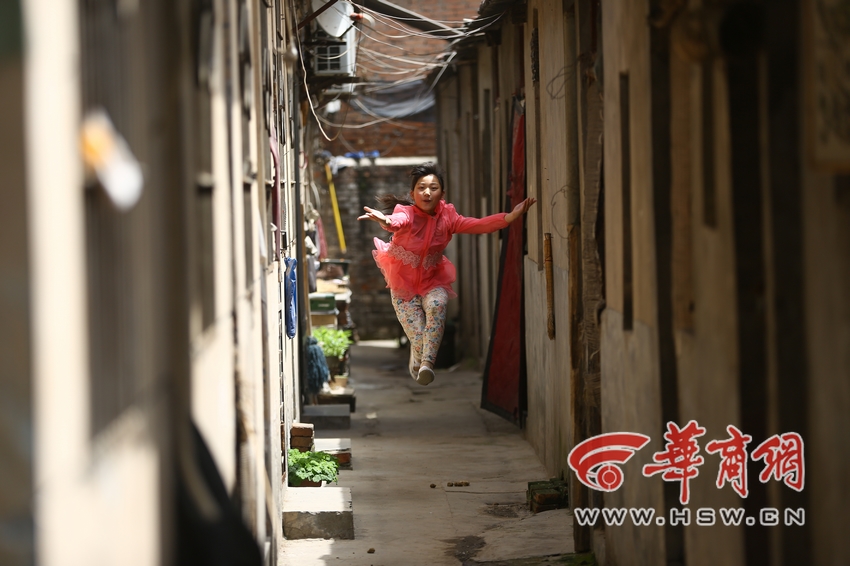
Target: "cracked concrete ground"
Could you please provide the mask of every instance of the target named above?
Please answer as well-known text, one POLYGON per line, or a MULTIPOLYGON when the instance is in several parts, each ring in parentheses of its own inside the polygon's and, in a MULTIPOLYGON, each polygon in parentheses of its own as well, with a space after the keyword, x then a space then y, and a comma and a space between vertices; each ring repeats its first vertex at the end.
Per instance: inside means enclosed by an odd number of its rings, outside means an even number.
POLYGON ((364 342, 353 347, 350 384, 357 390, 357 412, 352 415, 350 431, 317 430, 316 437, 347 437, 352 441, 353 471, 341 470, 339 485, 352 488, 355 540, 285 540, 281 552, 283 566, 346 564, 372 566, 449 566, 483 564, 555 564, 572 550, 572 518, 566 509, 531 515, 524 506, 527 482, 549 477, 519 428, 480 408, 481 374, 460 369, 451 372, 438 370, 435 382, 423 388, 406 375, 406 350, 397 349, 394 342, 364 342), (462 485, 448 487, 449 482, 462 485))

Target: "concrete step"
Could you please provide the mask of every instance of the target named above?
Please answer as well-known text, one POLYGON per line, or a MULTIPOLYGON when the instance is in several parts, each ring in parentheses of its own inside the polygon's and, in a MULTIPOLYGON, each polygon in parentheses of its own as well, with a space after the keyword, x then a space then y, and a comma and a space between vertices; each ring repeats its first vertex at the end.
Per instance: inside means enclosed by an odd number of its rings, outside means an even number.
POLYGON ((340 469, 352 470, 352 461, 351 440, 348 438, 321 438, 315 440, 315 446, 314 450, 318 452, 324 452, 337 457, 340 465, 340 469))
POLYGON ((287 539, 354 539, 353 507, 350 488, 325 486, 312 488, 306 487, 288 487, 285 492, 283 506, 283 526, 284 534, 287 539))
POLYGON ((305 405, 302 412, 301 419, 304 422, 313 424, 317 430, 336 429, 350 429, 350 411, 348 405, 305 405))
POLYGON ((345 388, 333 389, 329 392, 321 392, 317 394, 317 401, 319 405, 338 404, 345 404, 349 405, 350 412, 356 412, 356 396, 354 388, 346 387, 345 388))

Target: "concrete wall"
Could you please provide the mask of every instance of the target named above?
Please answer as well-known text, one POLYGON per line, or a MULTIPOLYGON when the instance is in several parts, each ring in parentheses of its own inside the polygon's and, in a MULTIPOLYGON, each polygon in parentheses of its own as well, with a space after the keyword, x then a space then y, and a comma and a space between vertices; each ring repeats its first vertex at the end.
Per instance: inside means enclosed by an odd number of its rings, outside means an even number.
MULTIPOLYGON (((510 179, 513 98, 525 94, 527 195, 540 200, 527 216, 528 252, 524 265, 527 374, 527 435, 553 476, 566 471, 566 455, 571 445, 570 380, 568 298, 567 185, 577 184, 577 149, 573 141, 564 158, 570 124, 575 128, 574 59, 567 57, 570 34, 564 34, 568 23, 561 6, 543 2, 529 5, 528 23, 506 21, 497 35, 459 54, 460 62, 475 61, 457 66, 457 73, 447 73, 437 89, 439 103, 440 155, 449 172, 450 184, 464 191, 451 197, 456 204, 481 215, 505 209, 510 179), (547 290, 542 258, 543 233, 553 234, 553 288, 557 330, 553 341, 547 336, 547 290), (532 34, 533 9, 538 9, 540 53, 540 78, 537 85, 538 101, 531 93, 536 89, 531 80, 531 58, 526 46, 532 34)), ((479 237, 475 249, 459 242, 460 319, 462 332, 466 339, 465 351, 483 362, 488 348, 498 277, 498 254, 502 245, 497 236, 479 237)))
POLYGON ((529 2, 524 36, 529 43, 537 28, 539 78, 535 82, 531 48, 525 51, 526 137, 526 174, 528 195, 537 197, 538 202, 527 216, 528 257, 526 263, 526 343, 528 349, 528 437, 552 475, 563 475, 568 468, 565 455, 572 446, 572 418, 570 398, 570 342, 568 273, 569 261, 567 190, 577 183, 574 166, 578 149, 567 133, 575 129, 575 58, 566 56, 573 53, 574 33, 567 25, 575 26, 574 21, 566 19, 562 5, 550 2, 529 2), (555 331, 554 339, 549 338, 546 322, 548 318, 543 243, 544 234, 551 234, 555 331))
MULTIPOLYGON (((603 432, 630 431, 648 435, 653 439, 644 451, 658 451, 662 448, 661 389, 659 373, 655 268, 652 153, 655 149, 651 138, 649 31, 643 20, 648 10, 647 2, 621 2, 602 11, 602 50, 604 58, 604 82, 605 274, 606 307, 602 315, 601 336, 601 396, 603 432), (627 93, 619 89, 627 75, 629 87, 627 93), (628 117, 620 113, 628 104, 628 117), (623 163, 628 151, 631 161, 623 163)), ((623 526, 606 529, 606 555, 616 564, 659 563, 665 561, 663 528, 623 526)), ((604 496, 606 507, 649 507, 664 510, 663 483, 657 479, 639 482, 638 465, 625 466, 626 482, 621 490, 604 496)))
MULTIPOLYGON (((771 80, 781 80, 781 58, 794 57, 794 45, 781 42, 781 34, 797 38, 798 79, 783 90, 802 107, 802 113, 792 105, 781 106, 772 119, 776 134, 798 142, 784 145, 780 138, 773 142, 772 178, 776 184, 772 192, 774 251, 775 307, 777 313, 776 338, 777 367, 791 366, 777 376, 779 398, 773 418, 779 421, 778 431, 806 429, 806 500, 783 488, 779 504, 806 506, 811 522, 807 533, 788 532, 773 534, 774 556, 792 552, 797 545, 810 554, 812 562, 841 564, 850 560, 850 544, 840 528, 850 520, 850 491, 844 478, 850 474, 850 410, 850 282, 850 153, 846 138, 838 144, 834 129, 827 138, 835 152, 826 160, 815 146, 817 124, 830 123, 813 93, 822 87, 833 101, 841 89, 825 88, 823 77, 813 81, 813 76, 823 63, 834 69, 838 62, 823 43, 816 48, 811 38, 828 26, 830 15, 817 13, 812 3, 803 3, 804 15, 801 27, 788 23, 771 36, 771 80), (789 354, 801 349, 807 355, 801 360, 789 359, 789 354), (800 164, 799 175, 787 175, 788 165, 800 164), (784 260, 792 249, 791 264, 784 260)), ((797 6, 793 3, 780 15, 789 15, 797 6)), ((805 556, 795 551, 794 558, 805 556)))
POLYGON ((208 84, 200 87, 190 32, 197 27, 188 5, 156 2, 98 13, 100 6, 32 1, 4 13, 4 39, 0 43, 4 144, 0 166, 11 193, 0 214, 4 237, 0 252, 4 348, 14 347, 4 358, 3 403, 12 403, 0 421, 0 477, 4 486, 0 494, 0 562, 58 564, 172 564, 177 541, 176 489, 180 478, 195 477, 188 422, 193 419, 210 448, 229 493, 241 502, 244 519, 273 565, 279 548, 282 493, 281 427, 298 419, 298 350, 293 341, 281 337, 281 267, 272 240, 274 178, 269 147, 272 121, 278 122, 283 223, 292 231, 280 254, 294 257, 300 233, 296 217, 295 152, 282 150, 302 142, 292 68, 284 66, 277 49, 278 27, 288 36, 292 19, 288 5, 279 5, 285 20, 277 23, 274 9, 250 3, 247 45, 237 42, 239 2, 213 1, 208 84), (79 147, 82 112, 96 105, 105 107, 144 169, 143 197, 129 213, 95 205, 107 202, 102 188, 84 169, 79 147), (125 358, 118 375, 96 376, 95 364, 116 335, 125 358), (238 62, 240 46, 255 64, 244 77, 252 84, 250 102, 227 96, 227 91, 241 93, 238 62), (116 318, 96 318, 115 296, 122 298, 116 318), (109 241, 97 238, 100 220, 114 230, 109 241), (111 33, 118 23, 126 33, 117 46, 111 33), (196 105, 201 89, 208 93, 209 108, 196 105), (114 415, 103 411, 103 399, 117 406, 114 415), (267 114, 263 94, 273 92, 267 114), (209 193, 208 209, 198 202, 209 193))
MULTIPOLYGON (((767 527, 686 526, 599 526, 592 546, 611 564, 843 563, 849 548, 836 527, 846 523, 848 492, 839 479, 847 474, 848 347, 847 240, 850 149, 825 111, 841 94, 814 69, 833 68, 841 58, 824 48, 825 17, 809 3, 771 2, 758 14, 734 4, 674 7, 662 2, 569 3, 566 16, 562 4, 529 1, 524 11, 518 3, 493 34, 459 47, 460 67, 440 82, 441 150, 450 162, 482 141, 460 122, 463 88, 493 88, 497 64, 501 101, 512 87, 525 99, 527 191, 541 201, 529 216, 525 287, 528 416, 525 433, 552 475, 567 473, 566 455, 576 440, 601 432, 629 431, 647 434, 652 441, 624 468, 625 484, 613 493, 579 495, 574 506, 651 507, 663 515, 678 504, 679 483, 641 477, 641 467, 663 448, 667 422, 695 421, 707 431, 699 442, 705 462, 690 484, 689 509, 742 507, 752 517, 764 508, 805 508, 807 525, 767 527), (772 434, 797 431, 806 441, 806 489, 799 494, 779 482, 759 483, 760 462, 748 466, 750 495, 743 500, 728 487, 715 487, 718 457, 704 453, 708 441, 725 438, 727 424, 753 436, 750 451, 772 434), (552 233, 555 340, 548 339, 542 235, 552 233), (764 35, 750 45, 729 37, 717 44, 719 23, 763 27, 764 35), (602 261, 604 310, 587 295, 594 256, 602 261), (568 233, 580 225, 583 243, 594 242, 576 261, 568 233), (579 178, 582 219, 575 219, 570 188, 579 178), (593 399, 593 359, 601 367, 600 405, 593 399), (576 269, 581 270, 583 306, 572 301, 576 269), (594 168, 593 154, 604 148, 602 184, 594 168), (562 81, 578 95, 557 97, 562 81), (466 79, 466 67, 478 69, 475 83, 466 79), (593 323, 599 323, 598 349, 593 347, 593 323), (510 84, 518 76, 525 77, 521 90, 510 84), (594 216, 593 201, 600 198, 604 205, 594 216), (594 430, 594 412, 601 411, 599 428, 594 430), (590 130, 602 123, 601 139, 590 130), (578 308, 582 325, 572 325, 578 308), (569 330, 581 329, 574 342, 569 330)), ((500 157, 492 157, 492 179, 500 179, 509 138, 503 106, 493 105, 500 157)), ((576 528, 577 547, 591 543, 576 528)))
POLYGON ((806 327, 811 329, 806 338, 810 361, 806 407, 809 414, 807 449, 809 504, 811 523, 813 562, 838 564, 850 560, 850 550, 840 526, 850 520, 847 502, 850 498, 845 479, 850 471, 846 454, 848 443, 850 391, 846 377, 850 374, 850 346, 850 314, 847 290, 850 284, 850 252, 847 248, 850 213, 846 176, 840 177, 808 170, 804 175, 803 203, 804 229, 806 327))
MULTIPOLYGON (((728 122, 729 118, 724 102, 724 77, 720 66, 707 63, 716 88, 710 94, 712 100, 698 100, 696 108, 701 117, 702 104, 713 104, 718 119, 711 125, 714 130, 716 205, 715 226, 706 226, 702 200, 704 175, 693 175, 691 187, 693 219, 690 235, 694 257, 700 259, 693 264, 693 330, 677 332, 680 350, 679 376, 680 390, 679 396, 681 423, 693 418, 714 435, 721 435, 729 423, 740 427, 741 405, 738 384, 742 377, 739 370, 738 331, 735 295, 735 257, 733 219, 734 211, 731 188, 728 122)), ((744 559, 743 537, 740 531, 715 527, 698 531, 694 528, 686 529, 685 540, 688 556, 700 557, 695 560, 720 560, 731 563, 742 563, 744 559)), ((736 506, 736 496, 729 490, 720 491, 708 481, 693 482, 693 504, 705 506, 711 503, 724 506, 736 506)), ((704 153, 701 120, 692 115, 691 141, 699 136, 691 146, 692 171, 701 171, 704 153)))
MULTIPOLYGON (((35 460, 35 520, 38 561, 45 564, 110 563, 160 564, 165 544, 159 522, 168 514, 161 506, 170 493, 162 483, 161 470, 170 466, 169 456, 160 448, 166 426, 165 397, 152 398, 148 404, 131 408, 105 434, 92 438, 89 351, 83 169, 78 150, 81 100, 80 96, 78 16, 76 3, 26 2, 24 9, 27 42, 26 67, 25 135, 21 141, 27 156, 29 213, 26 219, 32 244, 29 249, 31 272, 32 383, 34 404, 32 447, 35 460), (44 145, 54 146, 50 167, 43 167, 44 145)), ((138 336, 140 342, 153 348, 155 355, 146 368, 156 375, 172 360, 161 342, 146 334, 138 336)), ((145 217, 160 194, 156 188, 165 168, 147 172, 149 184, 136 212, 145 217)), ((168 272, 165 268, 145 279, 159 285, 168 272)), ((168 235, 164 222, 151 223, 154 234, 168 235)), ((165 139, 159 138, 163 152, 172 147, 165 139)), ((162 163, 154 152, 150 160, 162 163)), ((155 9, 144 14, 154 19, 155 9)), ((165 341, 169 334, 166 330, 160 337, 165 341)), ((159 187, 173 187, 168 181, 159 187)))

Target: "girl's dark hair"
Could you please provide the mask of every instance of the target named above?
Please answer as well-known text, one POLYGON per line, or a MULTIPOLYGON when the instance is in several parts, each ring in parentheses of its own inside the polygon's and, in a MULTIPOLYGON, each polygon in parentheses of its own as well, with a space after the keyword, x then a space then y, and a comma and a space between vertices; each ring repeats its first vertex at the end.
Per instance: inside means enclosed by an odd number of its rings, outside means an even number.
POLYGON ((423 177, 430 175, 434 175, 438 179, 441 189, 445 191, 444 173, 441 167, 437 163, 431 162, 426 162, 413 167, 409 174, 411 178, 411 191, 413 191, 418 181, 423 177))
MULTIPOLYGON (((441 189, 445 191, 444 173, 441 167, 437 163, 431 162, 426 162, 413 167, 409 174, 411 178, 411 193, 421 178, 429 175, 433 175, 438 179, 441 189)), ((412 199, 406 195, 383 194, 375 197, 379 205, 379 209, 385 212, 393 210, 395 206, 399 204, 406 205, 414 205, 412 199)))

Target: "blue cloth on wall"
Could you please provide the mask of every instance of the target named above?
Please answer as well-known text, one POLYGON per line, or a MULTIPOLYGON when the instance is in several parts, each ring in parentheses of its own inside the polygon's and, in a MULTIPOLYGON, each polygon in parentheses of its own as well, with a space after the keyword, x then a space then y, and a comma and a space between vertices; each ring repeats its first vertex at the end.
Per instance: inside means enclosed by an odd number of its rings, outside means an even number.
POLYGON ((284 258, 285 266, 284 289, 284 313, 286 336, 291 339, 295 337, 297 328, 297 259, 286 257, 288 258, 284 258))
POLYGON ((307 394, 313 394, 318 393, 322 388, 323 384, 329 380, 329 370, 324 352, 315 337, 310 336, 307 340, 307 394))

